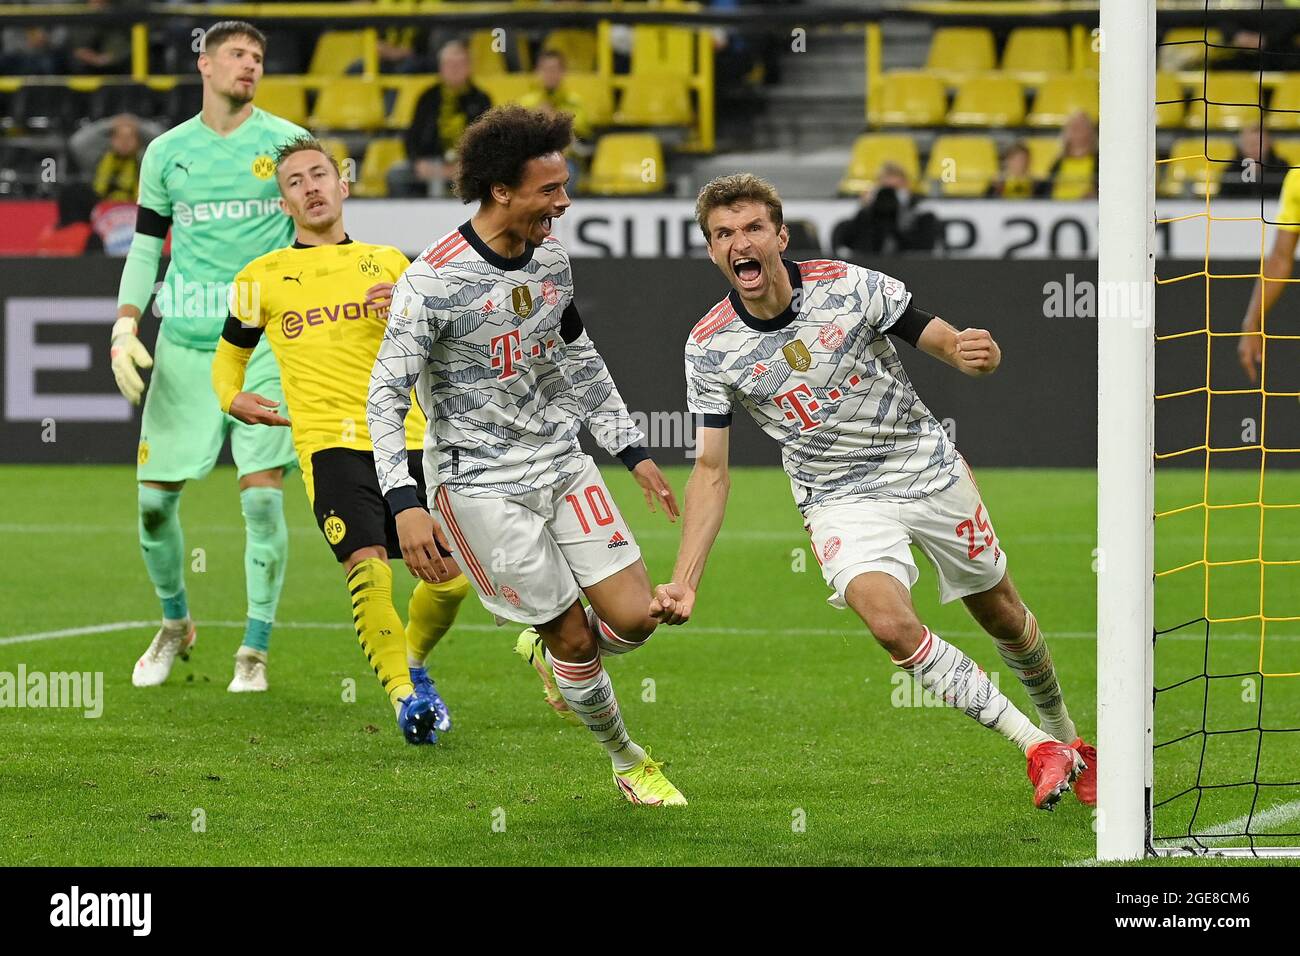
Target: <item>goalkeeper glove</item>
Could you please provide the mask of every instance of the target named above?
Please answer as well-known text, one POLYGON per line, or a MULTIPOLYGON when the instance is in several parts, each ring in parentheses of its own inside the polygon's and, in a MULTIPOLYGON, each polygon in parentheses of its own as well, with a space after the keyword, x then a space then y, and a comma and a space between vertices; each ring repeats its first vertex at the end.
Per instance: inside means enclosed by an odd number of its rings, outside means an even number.
POLYGON ((111 338, 111 364, 117 386, 122 395, 137 406, 146 388, 136 368, 151 368, 154 362, 137 336, 137 321, 129 316, 118 317, 112 329, 111 338))

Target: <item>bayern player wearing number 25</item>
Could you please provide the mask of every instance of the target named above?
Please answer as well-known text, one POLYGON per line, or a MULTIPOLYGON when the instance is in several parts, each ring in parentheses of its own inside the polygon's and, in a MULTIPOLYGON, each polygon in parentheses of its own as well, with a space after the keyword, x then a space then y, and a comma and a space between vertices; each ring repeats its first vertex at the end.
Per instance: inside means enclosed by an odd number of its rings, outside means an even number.
POLYGON ((1000 362, 1000 349, 985 329, 958 330, 916 306, 902 282, 876 271, 836 260, 790 261, 782 257, 788 241, 779 195, 770 184, 749 174, 715 178, 699 194, 696 212, 711 258, 734 288, 693 328, 685 348, 688 407, 703 419, 698 457, 686 490, 682 543, 671 583, 657 588, 651 611, 667 624, 681 624, 690 618, 709 551, 721 526, 728 490, 728 439, 732 410, 740 404, 782 448, 783 463, 835 607, 852 607, 896 663, 939 699, 1009 739, 1026 755, 1036 806, 1049 810, 1072 785, 1082 803, 1095 804, 1095 749, 1081 740, 1068 714, 1047 644, 1007 573, 1007 561, 969 468, 912 387, 889 336, 901 339, 973 377, 991 373, 1000 362), (993 638, 1003 660, 1022 682, 1041 719, 1041 730, 1013 705, 970 657, 920 622, 909 595, 919 573, 908 545, 915 543, 938 573, 941 601, 962 599, 973 617, 993 638))
POLYGON ((676 504, 578 314, 570 261, 549 227, 568 207, 566 150, 572 142, 571 116, 502 106, 483 115, 462 135, 457 191, 464 202, 480 202, 474 218, 432 244, 402 275, 394 287, 388 324, 372 374, 367 415, 379 481, 395 519, 403 557, 418 576, 437 563, 431 513, 419 505, 402 432, 413 386, 428 419, 424 466, 432 503, 450 546, 485 605, 499 619, 529 624, 516 647, 537 669, 553 706, 584 723, 611 757, 618 790, 632 803, 664 806, 687 802, 646 752, 629 737, 601 656, 637 649, 654 631, 649 577, 635 541, 593 462, 578 445, 578 428, 584 421, 596 440, 630 469, 652 506, 657 499, 674 521, 676 504))

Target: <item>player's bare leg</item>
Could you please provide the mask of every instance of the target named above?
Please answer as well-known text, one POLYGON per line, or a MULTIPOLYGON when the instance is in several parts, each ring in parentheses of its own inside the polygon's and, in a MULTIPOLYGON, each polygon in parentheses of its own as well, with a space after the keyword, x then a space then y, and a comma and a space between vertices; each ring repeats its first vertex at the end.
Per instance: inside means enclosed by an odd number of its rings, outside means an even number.
POLYGON ((234 675, 227 689, 232 692, 262 692, 268 690, 267 667, 270 634, 284 578, 288 546, 288 533, 283 511, 283 469, 277 468, 248 473, 238 479, 241 508, 246 530, 245 563, 247 610, 245 634, 236 652, 234 675))
POLYGON ((1034 806, 1050 810, 1082 769, 1082 764, 1074 750, 1038 728, 1004 696, 972 659, 923 625, 917 617, 907 588, 891 574, 872 570, 856 575, 845 590, 845 599, 897 665, 912 675, 925 690, 1016 744, 1027 757, 1029 776, 1035 787, 1034 806))
POLYGON ((179 516, 179 501, 185 482, 140 481, 139 486, 139 534, 142 553, 150 579, 162 604, 162 623, 144 654, 136 662, 132 676, 132 685, 140 687, 161 685, 167 678, 177 656, 186 661, 197 637, 189 612, 184 586, 184 548, 179 516))
POLYGON ((549 622, 537 626, 554 672, 556 685, 569 707, 587 727, 610 756, 613 764, 615 782, 623 796, 631 802, 646 805, 685 805, 686 799, 662 774, 660 767, 627 733, 610 678, 603 667, 596 637, 581 602, 575 602, 563 614, 549 622))
POLYGON ((648 611, 652 598, 651 587, 647 569, 643 561, 638 561, 583 590, 591 606, 587 609, 588 620, 602 654, 621 654, 636 649, 650 637, 659 623, 648 611))
POLYGON ((1079 799, 1086 804, 1094 806, 1096 798, 1096 749, 1080 737, 1065 705, 1049 647, 1041 633, 1034 615, 1023 602, 1008 572, 994 588, 962 598, 977 623, 993 637, 999 653, 1007 667, 1013 671, 1024 687, 1039 714, 1042 728, 1058 740, 1071 745, 1087 763, 1087 769, 1075 783, 1074 790, 1079 799))

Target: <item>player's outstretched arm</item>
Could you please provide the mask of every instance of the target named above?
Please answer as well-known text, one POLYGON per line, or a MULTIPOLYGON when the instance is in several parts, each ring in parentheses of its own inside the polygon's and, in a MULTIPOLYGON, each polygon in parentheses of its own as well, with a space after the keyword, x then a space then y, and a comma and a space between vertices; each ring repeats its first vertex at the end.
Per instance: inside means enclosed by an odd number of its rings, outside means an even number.
POLYGON ((729 490, 729 427, 705 427, 700 429, 699 453, 685 490, 682 539, 671 582, 657 587, 650 608, 650 614, 666 624, 673 625, 686 623, 690 618, 707 559, 723 521, 729 490))
POLYGON ((1265 262, 1261 279, 1257 279, 1242 321, 1242 335, 1239 340, 1238 350, 1239 360, 1250 382, 1256 383, 1263 355, 1262 319, 1286 287, 1286 282, 1265 280, 1285 280, 1291 277, 1299 233, 1278 229, 1273 246, 1265 262))
POLYGON ((976 377, 991 374, 1001 362, 1000 348, 987 330, 974 328, 958 330, 936 316, 928 322, 917 341, 917 347, 967 375, 976 377))

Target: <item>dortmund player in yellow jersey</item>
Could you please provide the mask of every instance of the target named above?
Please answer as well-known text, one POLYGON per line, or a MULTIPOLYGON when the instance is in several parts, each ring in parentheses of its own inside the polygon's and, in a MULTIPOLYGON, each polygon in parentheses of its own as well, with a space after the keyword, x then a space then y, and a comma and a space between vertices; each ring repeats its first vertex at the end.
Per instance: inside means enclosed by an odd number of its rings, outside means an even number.
POLYGON ((1286 280, 1291 277, 1300 231, 1300 169, 1293 168, 1285 176, 1281 190, 1281 197, 1276 219, 1277 230, 1272 247, 1265 261, 1261 279, 1256 280, 1242 324, 1242 334, 1239 340, 1238 353, 1239 359, 1248 379, 1253 383, 1257 382, 1264 355, 1263 320, 1268 311, 1287 286, 1286 280))
MULTIPOLYGON (((469 586, 443 542, 412 594, 405 630, 392 601, 392 574, 387 558, 402 557, 393 516, 380 492, 366 420, 366 403, 371 371, 385 330, 392 285, 410 263, 397 248, 354 242, 344 231, 342 204, 350 191, 336 164, 317 140, 305 136, 287 143, 278 151, 276 172, 283 208, 297 226, 295 244, 254 259, 236 276, 228 319, 212 367, 212 382, 222 409, 243 423, 290 428, 309 498, 318 523, 345 572, 359 642, 397 713, 399 726, 410 743, 434 743, 438 732, 450 729, 450 715, 424 665, 431 649, 451 625, 469 586), (245 368, 264 333, 280 368, 288 419, 278 412, 279 402, 243 389, 245 368)), ((427 421, 417 406, 405 422, 409 465, 423 500, 422 444, 427 421)))

